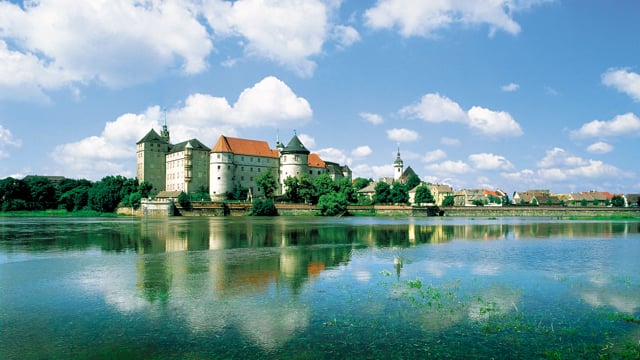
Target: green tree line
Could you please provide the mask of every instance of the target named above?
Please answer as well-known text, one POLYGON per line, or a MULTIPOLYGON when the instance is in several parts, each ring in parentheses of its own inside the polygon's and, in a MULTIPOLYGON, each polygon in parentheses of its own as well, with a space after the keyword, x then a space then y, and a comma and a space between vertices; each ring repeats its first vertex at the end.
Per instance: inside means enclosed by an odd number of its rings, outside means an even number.
POLYGON ((64 179, 57 183, 51 182, 48 177, 33 176, 22 179, 17 179, 10 177, 0 180, 0 211, 4 212, 15 211, 32 211, 56 209, 65 209, 70 212, 84 210, 91 210, 104 213, 112 213, 119 206, 133 207, 137 209, 140 205, 141 199, 149 196, 152 185, 146 182, 138 183, 136 178, 127 178, 120 175, 116 176, 107 176, 98 181, 94 182, 84 179, 64 179))
MULTIPOLYGON (((312 179, 309 175, 303 174, 298 177, 288 177, 284 182, 286 192, 275 200, 293 203, 303 203, 318 206, 321 215, 333 216, 345 213, 348 205, 401 204, 409 204, 409 191, 421 183, 417 175, 411 176, 406 183, 396 182, 390 184, 383 182, 377 182, 375 189, 375 195, 371 198, 357 192, 372 183, 373 179, 357 178, 352 181, 350 179, 344 178, 333 180, 329 174, 322 174, 312 179)), ((263 172, 256 180, 256 184, 265 196, 266 199, 254 199, 254 215, 274 215, 273 196, 276 192, 278 183, 273 172, 263 172)), ((416 203, 433 203, 434 199, 429 189, 425 184, 416 189, 416 203)))

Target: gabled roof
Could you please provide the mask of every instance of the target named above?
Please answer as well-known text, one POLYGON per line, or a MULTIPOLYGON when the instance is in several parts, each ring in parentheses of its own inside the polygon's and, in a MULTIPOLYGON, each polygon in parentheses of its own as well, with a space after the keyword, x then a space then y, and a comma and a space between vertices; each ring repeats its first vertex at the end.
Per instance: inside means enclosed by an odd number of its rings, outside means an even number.
POLYGON ((177 152, 182 151, 188 146, 195 150, 202 150, 209 151, 209 148, 197 139, 189 139, 191 140, 184 141, 180 143, 173 145, 170 150, 169 153, 173 153, 177 152))
POLYGON ((143 138, 139 140, 136 144, 138 144, 146 142, 151 142, 158 143, 156 142, 163 143, 167 143, 166 139, 162 137, 153 129, 151 129, 143 138))
POLYGON ((277 150, 270 149, 269 144, 265 141, 228 137, 221 135, 211 151, 215 153, 230 153, 242 155, 255 156, 274 158, 278 158, 279 154, 277 150))
POLYGON ((442 184, 427 184, 427 185, 431 190, 435 190, 440 193, 444 193, 448 192, 453 193, 453 190, 451 186, 450 185, 442 184))
POLYGON ((412 170, 411 166, 410 166, 406 168, 402 174, 401 178, 406 179, 407 179, 411 176, 414 175, 418 176, 417 175, 413 169, 412 170))
POLYGON ((326 162, 321 159, 319 155, 315 153, 311 153, 308 157, 308 166, 310 167, 321 168, 325 168, 326 166, 326 162))
POLYGON ((359 193, 375 193, 375 188, 377 184, 377 182, 371 182, 370 184, 363 188, 357 191, 359 193))

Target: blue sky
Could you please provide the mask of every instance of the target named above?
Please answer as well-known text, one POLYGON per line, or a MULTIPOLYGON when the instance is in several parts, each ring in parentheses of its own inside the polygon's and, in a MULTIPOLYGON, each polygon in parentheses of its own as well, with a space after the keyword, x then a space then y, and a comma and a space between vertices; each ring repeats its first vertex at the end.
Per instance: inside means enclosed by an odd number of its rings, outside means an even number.
POLYGON ((40 174, 97 180, 107 175, 135 176, 135 142, 153 127, 159 131, 164 110, 173 143, 195 138, 212 147, 220 135, 266 140, 274 147, 277 136, 286 143, 296 131, 306 146, 328 160, 350 165, 355 178, 392 176, 392 165, 398 147, 405 163, 426 181, 451 184, 455 189, 470 188, 503 189, 508 193, 530 189, 550 189, 556 193, 593 190, 627 193, 640 192, 637 162, 640 136, 640 20, 640 1, 466 0, 289 1, 249 0, 232 2, 217 0, 42 0, 38 1, 0 1, 0 178, 40 174))

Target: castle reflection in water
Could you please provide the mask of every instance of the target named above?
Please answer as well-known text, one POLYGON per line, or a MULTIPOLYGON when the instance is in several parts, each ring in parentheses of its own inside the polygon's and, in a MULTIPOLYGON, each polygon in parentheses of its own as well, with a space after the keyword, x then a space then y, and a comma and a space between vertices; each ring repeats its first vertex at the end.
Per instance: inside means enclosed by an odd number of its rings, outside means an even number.
MULTIPOLYGON (((295 293, 306 281, 311 281, 323 271, 349 263, 353 250, 370 247, 391 247, 404 248, 428 243, 433 244, 450 242, 454 240, 473 241, 564 238, 571 239, 616 236, 639 232, 640 223, 634 222, 526 222, 521 224, 513 223, 443 224, 398 223, 380 224, 355 223, 349 226, 336 226, 311 219, 298 221, 271 219, 258 219, 249 221, 245 218, 240 221, 229 219, 220 220, 216 219, 161 221, 150 220, 141 222, 140 233, 124 236, 126 244, 119 243, 116 247, 132 247, 139 254, 146 254, 137 258, 138 288, 149 301, 166 300, 172 288, 172 283, 182 276, 195 276, 206 273, 207 284, 200 284, 219 298, 229 294, 266 292, 270 286, 286 286, 295 293), (198 251, 207 251, 200 260, 198 251), (170 256, 151 256, 163 252, 170 256)), ((398 271, 403 264, 395 263, 398 271)), ((198 282, 189 281, 193 286, 198 282)))

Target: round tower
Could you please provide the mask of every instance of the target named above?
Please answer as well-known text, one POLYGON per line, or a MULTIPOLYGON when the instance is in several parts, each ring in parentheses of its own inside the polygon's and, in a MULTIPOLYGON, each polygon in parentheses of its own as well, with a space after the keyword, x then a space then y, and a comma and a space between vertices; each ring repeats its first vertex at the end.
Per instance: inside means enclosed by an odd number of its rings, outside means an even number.
POLYGON ((283 193, 287 189, 284 189, 284 182, 287 177, 299 177, 302 173, 309 173, 308 158, 310 151, 304 147, 299 138, 295 134, 286 147, 281 148, 280 153, 280 174, 279 178, 283 193))
POLYGON ((398 148, 397 155, 393 165, 394 169, 394 180, 399 180, 401 177, 403 173, 403 162, 400 156, 399 146, 398 148))
POLYGON ((234 190, 234 178, 235 166, 233 163, 234 155, 226 137, 222 134, 210 152, 210 181, 209 183, 210 195, 212 199, 226 199, 226 193, 234 190))

